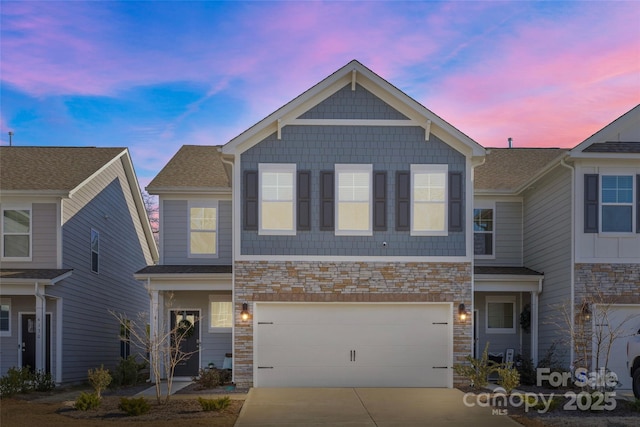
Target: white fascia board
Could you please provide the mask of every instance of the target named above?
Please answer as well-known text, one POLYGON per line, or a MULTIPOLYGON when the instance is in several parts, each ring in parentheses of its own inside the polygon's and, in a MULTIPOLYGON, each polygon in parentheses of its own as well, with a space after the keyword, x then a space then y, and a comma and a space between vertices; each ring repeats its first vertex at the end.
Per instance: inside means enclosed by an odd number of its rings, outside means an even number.
POLYGON ((156 187, 151 189, 147 187, 146 190, 151 195, 156 195, 161 197, 178 199, 182 194, 182 199, 186 196, 230 196, 233 190, 229 187, 156 187))
POLYGON ((33 200, 37 203, 36 199, 42 199, 42 202, 49 202, 56 199, 65 198, 70 198, 70 192, 61 190, 2 190, 0 193, 0 201, 5 201, 9 198, 16 198, 33 200))
POLYGON ((640 159, 640 153, 612 153, 590 152, 577 152, 571 154, 571 159, 623 159, 627 160, 632 159, 640 159))
POLYGON ((237 255, 234 261, 262 261, 285 262, 291 261, 294 262, 361 262, 384 263, 413 263, 417 262, 422 263, 472 263, 472 257, 461 256, 451 257, 440 256, 436 257, 414 256, 336 256, 328 255, 324 256, 308 255, 237 255))

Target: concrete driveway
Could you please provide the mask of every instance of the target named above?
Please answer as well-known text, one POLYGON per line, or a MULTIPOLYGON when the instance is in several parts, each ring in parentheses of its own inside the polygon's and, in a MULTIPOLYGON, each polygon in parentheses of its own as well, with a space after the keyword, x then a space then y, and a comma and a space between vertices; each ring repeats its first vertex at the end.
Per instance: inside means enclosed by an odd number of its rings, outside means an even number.
POLYGON ((464 406, 463 398, 464 393, 456 389, 430 388, 258 388, 250 390, 235 426, 239 427, 258 426, 347 426, 351 427, 366 426, 435 426, 512 427, 521 425, 506 416, 492 415, 490 408, 464 406))

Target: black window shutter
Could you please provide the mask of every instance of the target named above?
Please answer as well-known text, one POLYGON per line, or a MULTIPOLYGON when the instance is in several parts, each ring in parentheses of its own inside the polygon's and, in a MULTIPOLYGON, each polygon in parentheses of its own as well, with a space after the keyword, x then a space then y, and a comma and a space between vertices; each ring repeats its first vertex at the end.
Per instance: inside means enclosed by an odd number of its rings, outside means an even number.
POLYGON ((258 172, 254 170, 249 170, 244 172, 244 230, 258 230, 258 172))
POLYGON ((310 230, 311 216, 310 196, 311 186, 311 171, 298 171, 297 178, 297 229, 300 230, 306 231, 310 230))
POLYGON ((334 190, 334 171, 320 171, 320 230, 325 231, 334 231, 334 207, 335 203, 334 190))
POLYGON ((410 231, 410 226, 410 171, 396 171, 396 231, 410 231))
POLYGON ((456 232, 463 231, 464 227, 463 226, 463 191, 462 172, 450 172, 448 177, 449 181, 449 186, 448 219, 449 220, 448 229, 451 232, 456 232))
POLYGON ((598 215, 599 193, 599 174, 585 174, 584 179, 584 233, 598 233, 598 215))
POLYGON ((636 175, 636 233, 640 233, 640 175, 636 175))
POLYGON ((386 171, 374 171, 373 176, 373 230, 378 231, 387 231, 386 189, 386 171))

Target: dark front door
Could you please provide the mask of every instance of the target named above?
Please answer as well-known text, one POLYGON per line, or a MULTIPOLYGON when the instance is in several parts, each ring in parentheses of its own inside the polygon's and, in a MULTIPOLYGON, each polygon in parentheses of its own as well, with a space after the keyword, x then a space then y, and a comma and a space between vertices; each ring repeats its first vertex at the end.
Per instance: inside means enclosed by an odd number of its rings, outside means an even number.
POLYGON ((192 377, 198 375, 199 361, 199 315, 198 311, 180 310, 171 311, 171 331, 176 330, 176 324, 180 331, 185 330, 181 328, 187 328, 187 332, 180 344, 181 351, 190 355, 176 365, 174 372, 174 376, 185 376, 192 377))
MULTIPOLYGON (((35 314, 22 314, 22 340, 21 344, 22 356, 22 367, 28 367, 32 370, 34 370, 36 365, 36 357, 35 353, 36 349, 36 325, 35 314)), ((45 347, 46 359, 46 372, 51 373, 50 359, 51 327, 51 314, 46 314, 46 324, 45 328, 46 332, 46 343, 45 347)))

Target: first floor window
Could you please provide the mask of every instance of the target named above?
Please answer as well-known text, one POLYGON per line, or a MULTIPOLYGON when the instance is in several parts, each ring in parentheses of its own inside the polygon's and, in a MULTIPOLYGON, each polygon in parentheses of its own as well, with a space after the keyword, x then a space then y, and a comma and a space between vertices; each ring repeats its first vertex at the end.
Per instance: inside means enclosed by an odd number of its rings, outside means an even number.
POLYGON ((494 209, 490 208, 474 208, 474 254, 482 256, 490 256, 494 255, 493 251, 494 233, 494 209))
POLYGON ((486 333, 516 333, 515 322, 515 297, 511 297, 507 296, 503 297, 494 297, 488 296, 486 299, 486 310, 487 314, 486 321, 486 333))
POLYGON ((602 211, 601 228, 602 232, 632 232, 633 222, 633 176, 623 175, 603 175, 601 183, 601 207, 602 211))
POLYGON ((27 260, 31 257, 31 208, 26 208, 12 209, 6 208, 2 210, 2 258, 24 259, 27 260))
POLYGON ((260 202, 259 206, 260 210, 259 217, 260 222, 259 229, 260 234, 285 235, 292 235, 296 233, 295 224, 295 197, 296 191, 295 184, 296 164, 259 164, 259 194, 260 202))
POLYGON ((212 332, 230 332, 233 325, 233 304, 230 296, 220 295, 210 295, 209 300, 209 304, 210 308, 209 312, 210 316, 209 331, 212 332))
POLYGON ((91 229, 91 239, 90 243, 91 247, 91 271, 95 273, 99 273, 99 246, 100 248, 99 239, 99 233, 97 230, 91 229))
POLYGON ((192 202, 189 206, 189 256, 202 257, 217 255, 217 233, 218 211, 216 202, 192 202))
POLYGON ((0 299, 0 336, 9 336, 11 332, 10 326, 11 304, 10 299, 0 299))
POLYGON ((336 235, 372 235, 372 211, 371 207, 372 191, 372 165, 338 164, 335 167, 336 177, 335 184, 337 197, 336 210, 335 231, 336 235))
POLYGON ((411 201, 412 205, 411 226, 411 231, 413 235, 443 235, 447 233, 447 183, 448 165, 425 165, 417 164, 411 166, 411 180, 412 184, 411 201))

